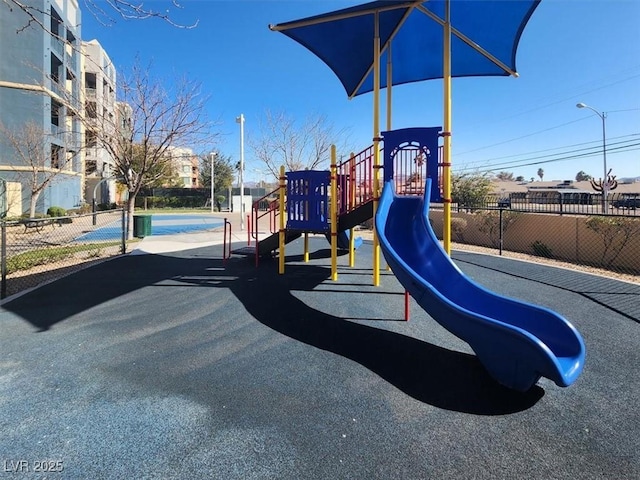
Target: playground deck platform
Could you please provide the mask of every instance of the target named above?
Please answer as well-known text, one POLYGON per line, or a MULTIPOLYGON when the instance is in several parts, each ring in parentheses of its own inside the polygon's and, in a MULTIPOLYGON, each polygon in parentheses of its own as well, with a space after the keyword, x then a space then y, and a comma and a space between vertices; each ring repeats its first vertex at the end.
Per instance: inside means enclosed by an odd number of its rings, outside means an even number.
POLYGON ((348 268, 345 256, 340 257, 338 282, 330 281, 330 248, 324 236, 311 238, 311 262, 303 263, 302 238, 287 245, 286 275, 277 275, 277 261, 263 261, 258 269, 246 258, 234 257, 222 265, 222 245, 203 245, 186 237, 181 251, 147 250, 154 254, 123 256, 81 271, 5 303, 0 312, 0 394, 2 427, 0 457, 6 478, 36 478, 34 466, 43 459, 62 463, 62 473, 48 472, 49 479, 210 478, 230 479, 375 478, 575 479, 640 477, 638 401, 640 397, 640 285, 492 256, 458 252, 452 256, 467 275, 496 292, 552 308, 570 320, 583 335, 587 349, 585 369, 574 385, 562 389, 544 378, 525 394, 505 389, 489 378, 467 345, 450 334, 412 302, 410 322, 403 322, 404 292, 391 272, 382 272, 380 288, 371 286, 371 244, 367 242, 358 250, 355 268, 348 268))

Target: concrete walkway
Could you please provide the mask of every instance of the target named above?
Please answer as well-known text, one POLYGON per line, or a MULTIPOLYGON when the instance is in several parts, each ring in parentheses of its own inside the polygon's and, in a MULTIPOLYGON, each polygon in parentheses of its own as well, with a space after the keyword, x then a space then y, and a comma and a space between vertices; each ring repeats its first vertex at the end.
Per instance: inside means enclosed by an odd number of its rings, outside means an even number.
MULTIPOLYGON (((223 244, 226 229, 222 226, 211 230, 175 235, 153 235, 144 238, 134 246, 131 254, 135 255, 146 254, 158 254, 223 244)), ((222 220, 227 220, 231 226, 231 231, 227 238, 235 248, 243 244, 247 245, 250 241, 254 245, 255 239, 248 236, 250 226, 245 215, 242 221, 239 213, 217 213, 211 215, 222 220)), ((268 229, 267 222, 263 220, 259 225, 260 229, 257 233, 258 240, 270 235, 268 229)), ((250 231, 255 233, 255 228, 250 231)))

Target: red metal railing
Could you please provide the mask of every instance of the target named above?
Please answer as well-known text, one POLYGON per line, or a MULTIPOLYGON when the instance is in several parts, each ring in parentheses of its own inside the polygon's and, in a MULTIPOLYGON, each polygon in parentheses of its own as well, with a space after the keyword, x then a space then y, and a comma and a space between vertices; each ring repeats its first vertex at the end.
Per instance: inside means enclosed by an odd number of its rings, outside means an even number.
POLYGON ((351 211, 373 199, 373 171, 374 149, 373 145, 354 155, 337 165, 338 183, 338 214, 340 215, 351 211))
POLYGON ((268 231, 273 234, 278 231, 277 219, 279 214, 278 195, 279 191, 279 187, 268 193, 259 199, 253 202, 252 207, 252 218, 250 224, 251 237, 257 242, 260 229, 259 228, 259 224, 260 220, 267 216, 268 220, 268 231))
MULTIPOLYGON (((338 184, 338 216, 347 213, 372 200, 373 200, 373 177, 374 147, 373 145, 337 164, 338 184)), ((416 145, 408 144, 401 147, 394 154, 394 174, 395 190, 398 195, 423 195, 427 172, 426 153, 416 145)), ((248 240, 249 245, 251 237, 257 242, 260 227, 260 221, 268 217, 268 232, 272 234, 278 232, 278 223, 279 209, 278 201, 279 187, 252 203, 252 216, 248 223, 250 236, 248 240)), ((438 176, 442 192, 442 147, 438 148, 438 176)), ((380 157, 382 163, 383 153, 381 148, 380 157)), ((380 182, 384 181, 381 174, 380 182)))

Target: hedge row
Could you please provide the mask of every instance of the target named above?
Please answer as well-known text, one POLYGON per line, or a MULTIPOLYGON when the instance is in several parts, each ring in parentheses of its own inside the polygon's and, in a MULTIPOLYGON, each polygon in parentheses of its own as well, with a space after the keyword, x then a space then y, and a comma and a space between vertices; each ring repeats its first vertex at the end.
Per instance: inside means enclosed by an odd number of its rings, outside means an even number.
POLYGON ((200 208, 204 207, 208 199, 200 196, 167 197, 149 196, 148 197, 136 196, 135 208, 144 208, 146 199, 146 208, 152 209, 167 208, 200 208))

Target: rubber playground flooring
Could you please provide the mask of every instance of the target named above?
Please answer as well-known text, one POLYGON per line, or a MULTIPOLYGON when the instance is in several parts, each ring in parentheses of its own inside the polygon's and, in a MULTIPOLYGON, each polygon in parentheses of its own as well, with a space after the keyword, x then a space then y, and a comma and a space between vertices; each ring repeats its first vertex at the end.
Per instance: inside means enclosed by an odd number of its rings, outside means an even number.
POLYGON ((7 469, 24 460, 32 475, 4 473, 10 478, 35 478, 34 462, 44 459, 63 462, 63 473, 49 473, 46 478, 163 478, 276 479, 378 478, 575 479, 640 477, 638 401, 639 397, 640 319, 632 312, 607 305, 607 298, 623 297, 636 306, 640 300, 640 286, 538 265, 468 253, 454 255, 462 271, 496 292, 550 307, 568 318, 583 335, 588 351, 583 375, 569 388, 562 389, 543 379, 526 394, 503 389, 489 378, 465 343, 452 336, 413 303, 409 322, 403 322, 404 292, 390 272, 381 272, 381 287, 371 287, 371 245, 367 242, 359 249, 354 269, 340 256, 338 282, 331 282, 328 244, 324 238, 311 238, 311 262, 302 262, 302 239, 287 246, 286 275, 277 275, 277 260, 262 262, 258 269, 247 258, 233 257, 223 265, 221 245, 158 255, 128 255, 94 266, 38 289, 3 305, 0 314, 0 393, 2 429, 0 455, 7 469))

